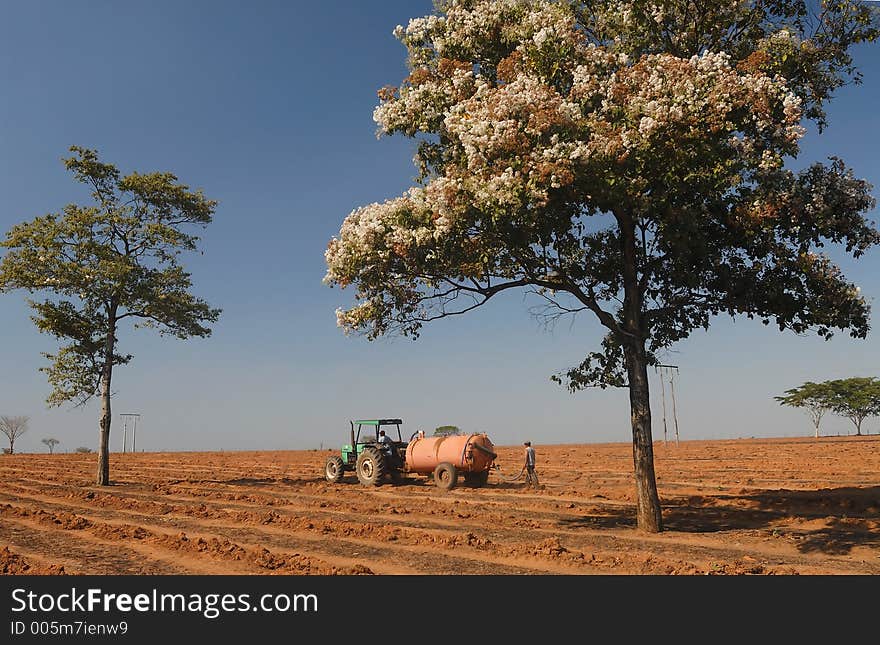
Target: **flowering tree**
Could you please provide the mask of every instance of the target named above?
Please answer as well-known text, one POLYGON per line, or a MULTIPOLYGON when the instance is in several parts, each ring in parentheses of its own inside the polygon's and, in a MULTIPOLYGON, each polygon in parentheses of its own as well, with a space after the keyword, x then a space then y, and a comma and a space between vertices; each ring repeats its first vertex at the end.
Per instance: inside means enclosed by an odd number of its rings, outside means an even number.
POLYGON ((65 165, 79 181, 90 188, 93 206, 66 205, 61 214, 50 214, 12 227, 0 245, 7 250, 0 264, 0 291, 19 289, 48 296, 43 302, 29 300, 38 329, 66 342, 56 354, 44 354, 52 363, 44 369, 53 388, 47 400, 51 406, 70 401, 83 404, 98 394, 101 400, 97 484, 109 485, 109 440, 111 424, 111 382, 114 365, 127 364, 133 356, 118 353, 117 332, 126 320, 181 338, 210 336, 211 330, 203 323, 216 322, 221 311, 190 294, 191 279, 178 260, 181 252, 196 250, 198 237, 185 230, 187 226, 205 226, 211 222, 216 202, 182 184, 173 173, 133 173, 122 177, 115 166, 101 162, 94 150, 73 146, 65 165))
POLYGON ((874 204, 869 187, 836 159, 794 173, 783 164, 798 154, 804 118, 825 126, 824 105, 838 86, 860 80, 849 51, 853 44, 876 39, 878 28, 870 7, 847 0, 827 0, 817 7, 800 0, 703 0, 611 1, 447 0, 436 3, 436 12, 394 30, 407 49, 410 73, 398 87, 382 87, 374 116, 383 134, 399 133, 418 140, 419 184, 398 198, 354 209, 326 248, 327 284, 355 287, 359 303, 336 313, 340 327, 374 338, 391 332, 416 337, 424 322, 473 310, 504 290, 523 287, 542 297, 548 319, 590 311, 607 330, 601 350, 553 378, 571 388, 621 386, 630 390, 638 527, 651 533, 663 530, 654 472, 647 368, 659 352, 721 314, 745 314, 799 333, 812 329, 827 339, 836 327, 862 338, 868 331, 869 306, 821 249, 826 242, 838 243, 856 258, 880 240, 880 234, 863 216, 874 204))

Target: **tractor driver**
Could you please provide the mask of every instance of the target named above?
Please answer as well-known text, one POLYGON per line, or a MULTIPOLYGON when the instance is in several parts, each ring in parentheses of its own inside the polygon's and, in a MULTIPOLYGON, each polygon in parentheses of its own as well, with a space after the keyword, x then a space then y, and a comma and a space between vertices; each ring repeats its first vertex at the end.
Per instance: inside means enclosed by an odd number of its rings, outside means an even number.
POLYGON ((382 449, 390 455, 393 455, 393 440, 387 436, 384 430, 379 430, 379 437, 378 441, 382 449))

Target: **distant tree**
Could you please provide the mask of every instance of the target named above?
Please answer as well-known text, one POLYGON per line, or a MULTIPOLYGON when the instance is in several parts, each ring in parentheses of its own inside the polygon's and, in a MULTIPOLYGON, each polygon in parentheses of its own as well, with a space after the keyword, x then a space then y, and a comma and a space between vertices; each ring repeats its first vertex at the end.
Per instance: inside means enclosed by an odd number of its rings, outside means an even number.
POLYGON ((825 413, 831 409, 832 389, 827 383, 816 383, 808 381, 800 386, 785 391, 785 395, 774 397, 780 404, 798 408, 804 408, 808 411, 815 430, 815 437, 819 438, 820 424, 825 413))
POLYGON ((435 428, 434 432, 434 436, 442 436, 457 435, 462 433, 459 427, 452 425, 446 425, 435 428))
POLYGON ((831 409, 838 415, 849 419, 855 426, 857 435, 861 435, 861 427, 865 418, 880 415, 880 380, 872 377, 856 377, 852 378, 835 380, 826 382, 830 392, 829 400, 831 409))
POLYGON ((83 446, 75 448, 75 452, 78 453, 87 454, 92 452, 92 449, 87 447, 81 447, 83 446))
POLYGON ((29 417, 25 416, 0 416, 0 431, 8 438, 9 446, 7 454, 14 454, 14 444, 16 440, 27 431, 28 427, 29 417))
POLYGON ((9 250, 0 263, 0 290, 22 289, 55 297, 41 302, 29 300, 38 329, 67 342, 55 355, 44 354, 52 363, 43 369, 53 389, 47 401, 51 406, 74 400, 78 406, 100 394, 101 406, 97 484, 109 485, 109 445, 111 422, 111 380, 114 366, 128 363, 133 356, 117 353, 119 324, 126 319, 136 320, 135 327, 156 327, 160 334, 181 338, 210 336, 211 330, 202 323, 217 321, 220 311, 190 294, 191 280, 178 261, 180 251, 195 251, 199 237, 183 231, 185 225, 205 226, 211 222, 216 202, 178 182, 174 174, 163 172, 122 176, 115 166, 100 162, 96 151, 73 146, 73 156, 64 160, 66 168, 91 189, 92 206, 68 204, 60 214, 50 214, 13 227, 1 245, 9 250))
POLYGON ((54 438, 44 438, 41 443, 45 444, 49 448, 50 454, 53 454, 55 446, 61 442, 54 438))
POLYGON ((586 2, 437 0, 433 15, 413 19, 393 32, 407 49, 408 74, 399 85, 382 87, 373 116, 383 134, 398 134, 416 140, 417 183, 398 197, 353 209, 326 250, 327 284, 354 288, 355 303, 337 311, 338 326, 371 339, 394 333, 417 338, 424 323, 470 312, 509 290, 530 290, 542 305, 536 313, 550 324, 565 316, 594 315, 606 333, 600 349, 553 378, 573 391, 588 387, 627 387, 629 392, 637 526, 650 533, 663 530, 654 466, 648 369, 664 351, 721 315, 743 315, 799 334, 810 330, 827 339, 837 328, 861 339, 869 331, 870 305, 822 247, 830 243, 856 258, 880 242, 880 233, 865 216, 875 205, 870 186, 838 159, 790 169, 787 162, 798 157, 806 119, 825 127, 825 106, 838 87, 861 80, 849 50, 878 36, 877 3, 831 0, 820 4, 803 0, 610 1, 586 2))

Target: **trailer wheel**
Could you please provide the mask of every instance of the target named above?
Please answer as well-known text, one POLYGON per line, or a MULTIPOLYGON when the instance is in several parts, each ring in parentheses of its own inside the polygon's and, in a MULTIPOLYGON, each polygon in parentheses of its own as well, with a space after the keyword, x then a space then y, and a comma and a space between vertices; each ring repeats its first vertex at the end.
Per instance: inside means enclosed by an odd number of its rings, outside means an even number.
POLYGON ((458 472, 454 465, 447 462, 442 462, 434 469, 434 477, 436 485, 443 490, 450 490, 456 486, 458 478, 458 472))
POLYGON ((359 482, 366 486, 376 486, 380 484, 387 472, 387 469, 384 456, 379 450, 371 447, 366 447, 358 457, 356 465, 356 471, 359 482))
POLYGON ((341 458, 338 456, 332 456, 327 459, 325 466, 325 476, 326 480, 332 483, 338 483, 342 480, 344 472, 344 465, 341 458))

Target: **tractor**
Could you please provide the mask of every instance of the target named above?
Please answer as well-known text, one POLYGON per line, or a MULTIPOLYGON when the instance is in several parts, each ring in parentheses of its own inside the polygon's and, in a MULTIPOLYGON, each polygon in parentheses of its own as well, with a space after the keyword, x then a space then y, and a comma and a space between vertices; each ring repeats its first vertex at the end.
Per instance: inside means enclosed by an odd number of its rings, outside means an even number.
POLYGON ((350 420, 351 443, 342 447, 341 456, 333 455, 326 460, 324 475, 329 482, 340 483, 346 471, 354 471, 360 483, 366 486, 378 486, 388 479, 398 481, 408 474, 424 475, 432 479, 440 489, 448 490, 455 487, 460 473, 469 486, 478 487, 485 485, 497 455, 491 441, 485 433, 425 437, 423 432, 414 432, 408 441, 403 441, 400 430, 401 419, 350 420), (381 428, 396 426, 396 439, 386 433, 385 441, 380 441, 381 428))
POLYGON ((400 428, 402 419, 350 420, 350 444, 344 445, 341 450, 341 456, 335 455, 328 458, 325 465, 325 478, 332 483, 340 483, 346 471, 354 471, 362 485, 379 485, 387 476, 396 481, 401 478, 405 469, 406 450, 408 443, 402 439, 400 428), (396 427, 396 439, 392 436, 388 448, 379 443, 379 430, 386 428, 396 427))

